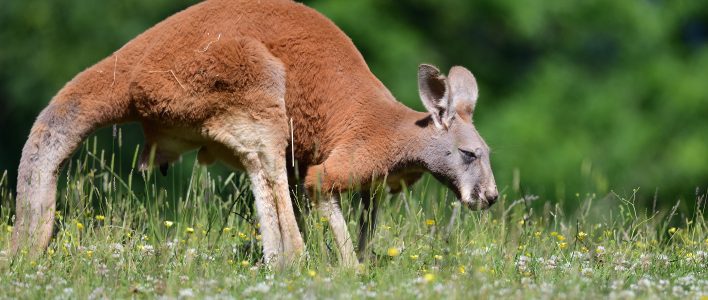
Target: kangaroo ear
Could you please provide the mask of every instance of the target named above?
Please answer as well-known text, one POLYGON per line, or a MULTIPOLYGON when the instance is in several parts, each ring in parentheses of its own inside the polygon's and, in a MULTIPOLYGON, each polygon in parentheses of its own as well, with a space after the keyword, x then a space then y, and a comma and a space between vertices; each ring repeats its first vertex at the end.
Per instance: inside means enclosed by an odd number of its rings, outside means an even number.
POLYGON ((455 104, 455 108, 458 114, 464 118, 471 118, 478 98, 478 89, 475 77, 473 75, 470 71, 463 67, 459 66, 453 66, 449 73, 450 97, 455 104))
POLYGON ((435 67, 431 65, 421 64, 418 70, 418 84, 420 97, 424 105, 431 115, 436 127, 443 129, 448 129, 455 112, 453 109, 452 100, 449 96, 449 87, 446 77, 435 67))

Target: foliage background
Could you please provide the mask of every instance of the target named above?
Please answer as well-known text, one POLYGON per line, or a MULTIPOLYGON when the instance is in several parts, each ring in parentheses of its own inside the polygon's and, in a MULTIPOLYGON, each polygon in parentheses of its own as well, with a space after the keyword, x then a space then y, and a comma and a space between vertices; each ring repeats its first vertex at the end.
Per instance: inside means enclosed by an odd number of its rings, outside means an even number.
MULTIPOLYGON (((415 75, 418 63, 433 63, 446 70, 453 65, 467 66, 476 76, 482 93, 475 117, 477 127, 493 149, 493 165, 499 186, 540 195, 544 201, 565 201, 577 193, 617 191, 622 194, 640 187, 639 200, 651 204, 655 193, 660 204, 669 205, 680 199, 694 201, 697 187, 705 190, 708 186, 708 2, 684 0, 589 1, 435 0, 392 1, 388 0, 326 1, 304 1, 332 19, 347 33, 362 52, 372 70, 403 103, 422 110, 417 94, 415 75)), ((76 74, 106 56, 152 25, 197 1, 156 0, 152 1, 122 0, 93 1, 81 0, 49 1, 37 0, 10 0, 0 2, 0 171, 7 170, 14 179, 23 143, 35 117, 56 91, 76 74)), ((134 126, 126 126, 127 143, 140 144, 141 132, 134 126)))

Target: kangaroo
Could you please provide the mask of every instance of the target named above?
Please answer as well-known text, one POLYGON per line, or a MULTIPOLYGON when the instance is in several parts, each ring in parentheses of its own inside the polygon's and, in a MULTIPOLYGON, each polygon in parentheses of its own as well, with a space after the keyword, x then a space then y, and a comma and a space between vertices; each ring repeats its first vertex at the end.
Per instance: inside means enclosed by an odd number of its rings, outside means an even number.
MULTIPOLYGON (((358 262, 338 201, 338 192, 354 188, 364 188, 383 177, 394 191, 403 183, 412 183, 425 171, 429 171, 451 188, 461 201, 472 209, 485 209, 495 202, 498 196, 489 160, 489 149, 476 130, 471 119, 477 97, 475 77, 464 67, 453 67, 447 77, 431 65, 420 65, 418 73, 419 92, 427 112, 417 112, 401 104, 372 73, 350 39, 326 17, 301 4, 284 0, 251 1, 209 0, 195 5, 166 19, 138 36, 108 57, 80 73, 63 87, 36 119, 23 150, 18 173, 16 217, 12 241, 12 252, 28 247, 32 253, 42 252, 50 243, 55 213, 57 177, 62 165, 86 137, 98 128, 116 123, 139 122, 144 129, 145 145, 139 167, 147 168, 152 160, 163 171, 184 152, 198 149, 198 162, 208 164, 218 160, 247 173, 251 182, 262 239, 264 257, 267 262, 293 261, 305 248, 296 221, 288 185, 289 160, 296 160, 308 191, 323 194, 313 199, 318 210, 329 219, 344 264, 351 265, 358 262)), ((358 243, 364 246, 367 232, 358 243)))

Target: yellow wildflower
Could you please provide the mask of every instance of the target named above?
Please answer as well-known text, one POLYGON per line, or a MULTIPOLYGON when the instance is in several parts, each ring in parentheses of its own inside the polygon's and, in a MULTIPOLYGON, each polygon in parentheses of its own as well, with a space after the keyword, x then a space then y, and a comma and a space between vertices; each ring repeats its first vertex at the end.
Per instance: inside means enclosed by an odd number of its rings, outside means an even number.
POLYGON ((169 228, 173 226, 174 224, 174 222, 173 221, 165 220, 167 221, 163 221, 165 222, 163 223, 165 227, 169 228))
POLYGON ((578 234, 577 238, 582 241, 587 237, 587 233, 586 233, 582 231, 581 230, 578 234))
POLYGON ((103 221, 105 220, 105 216, 101 215, 97 215, 96 217, 95 215, 95 219, 98 221, 103 221))
POLYGON ((187 227, 185 231, 185 232, 189 234, 193 234, 194 232, 194 228, 190 227, 187 227))
POLYGON ((541 237, 542 233, 540 231, 536 231, 534 234, 534 237, 539 238, 541 237))
POLYGON ((569 245, 565 242, 562 242, 558 244, 559 248, 562 250, 566 249, 568 246, 569 245))
POLYGON ((78 230, 82 230, 84 229, 84 225, 82 223, 78 222, 77 221, 76 226, 78 230))
POLYGON ((227 227, 226 227, 222 229, 223 233, 230 233, 232 229, 233 228, 227 227))
POLYGON ((247 235, 242 232, 239 232, 238 234, 239 238, 243 239, 247 239, 247 235))
POLYGON ((554 231, 549 234, 554 237, 555 237, 559 235, 559 233, 555 231, 554 231))
POLYGON ((388 256, 393 257, 395 257, 399 255, 400 254, 400 250, 398 248, 392 247, 387 250, 387 252, 388 256))
POLYGON ((313 270, 310 270, 309 269, 308 274, 310 277, 315 277, 317 274, 317 272, 313 270))
POLYGON ((459 266, 458 271, 460 274, 465 274, 466 271, 465 270, 464 266, 459 266))
POLYGON ((241 261, 241 266, 246 267, 248 267, 250 264, 250 262, 246 260, 242 260, 244 261, 241 261))
POLYGON ((586 247, 585 246, 581 247, 580 251, 583 253, 588 253, 589 251, 590 250, 586 247))
MULTIPOLYGON (((10 225, 6 226, 6 231, 8 232, 12 232, 13 230, 13 226, 8 226, 10 225)), ((707 245, 708 243, 708 238, 706 241, 707 245)))
POLYGON ((229 259, 228 261, 227 259, 227 263, 231 265, 235 264, 234 263, 234 260, 233 259, 229 259))
POLYGON ((54 254, 55 252, 55 250, 51 248, 50 247, 47 251, 48 255, 50 255, 50 256, 54 254))
POLYGON ((420 257, 417 255, 410 255, 409 257, 410 259, 415 261, 416 260, 420 257))
POLYGON ((426 225, 431 226, 435 225, 436 224, 435 220, 431 219, 427 219, 425 222, 426 225))
POLYGON ((441 255, 434 255, 434 259, 437 260, 442 260, 443 258, 443 256, 441 255))
POLYGON ((424 280, 427 284, 427 282, 431 282, 435 280, 435 275, 431 273, 426 273, 423 277, 424 280))
POLYGON ((87 250, 86 253, 87 257, 91 258, 94 252, 95 251, 89 250, 87 250))
POLYGON ((679 230, 675 227, 672 227, 667 231, 671 234, 673 234, 677 232, 679 230))
POLYGON ((327 223, 328 221, 329 220, 325 217, 320 217, 320 222, 323 223, 327 223))
POLYGON ((561 242, 565 240, 566 238, 562 235, 558 235, 557 234, 556 239, 561 242))

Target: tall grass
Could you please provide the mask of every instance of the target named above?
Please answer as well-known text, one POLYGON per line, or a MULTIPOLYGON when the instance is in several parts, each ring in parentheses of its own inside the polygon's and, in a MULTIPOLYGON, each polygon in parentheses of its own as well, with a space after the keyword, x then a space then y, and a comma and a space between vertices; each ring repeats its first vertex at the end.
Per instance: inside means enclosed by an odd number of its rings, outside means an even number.
MULTIPOLYGON (((12 258, 8 254, 14 197, 5 172, 0 179, 0 298, 123 298, 142 297, 290 298, 321 297, 344 298, 589 298, 601 296, 620 298, 705 298, 708 294, 708 233, 704 216, 707 193, 697 192, 696 206, 689 215, 678 208, 658 210, 638 205, 635 194, 575 195, 580 208, 567 212, 561 204, 521 193, 517 184, 504 190, 500 202, 487 212, 470 212, 460 208, 448 191, 429 177, 395 196, 378 189, 374 193, 380 204, 379 225, 373 238, 372 258, 356 269, 341 268, 327 222, 313 212, 304 214, 301 225, 306 237, 306 254, 293 267, 278 271, 261 264, 260 239, 247 178, 242 173, 213 173, 188 158, 175 166, 166 177, 136 170, 139 148, 128 159, 100 149, 95 139, 85 143, 78 155, 67 165, 59 195, 55 238, 44 256, 35 259, 24 255, 12 258), (121 170, 122 159, 130 160, 131 169, 121 170)), ((342 205, 354 238, 361 205, 355 192, 343 195, 342 205)), ((299 193, 297 205, 308 212, 308 201, 299 193)), ((123 147, 118 136, 114 149, 123 147)))

